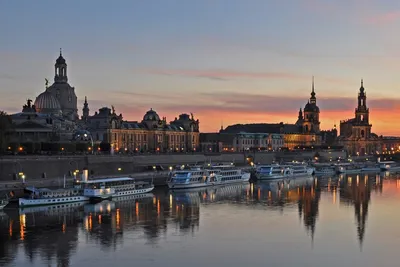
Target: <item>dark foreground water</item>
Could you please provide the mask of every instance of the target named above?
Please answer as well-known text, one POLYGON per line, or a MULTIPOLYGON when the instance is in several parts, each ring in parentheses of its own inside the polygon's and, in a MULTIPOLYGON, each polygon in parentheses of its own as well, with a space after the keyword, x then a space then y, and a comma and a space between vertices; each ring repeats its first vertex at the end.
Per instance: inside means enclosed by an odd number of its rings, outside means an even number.
POLYGON ((382 267, 399 266, 400 244, 400 179, 394 175, 390 176, 371 174, 296 180, 285 183, 280 182, 233 186, 182 192, 169 192, 165 190, 158 190, 144 198, 100 203, 96 205, 75 204, 71 206, 60 208, 44 207, 0 212, 0 266, 94 266, 98 267, 143 266, 275 266, 318 267, 343 266, 382 267))

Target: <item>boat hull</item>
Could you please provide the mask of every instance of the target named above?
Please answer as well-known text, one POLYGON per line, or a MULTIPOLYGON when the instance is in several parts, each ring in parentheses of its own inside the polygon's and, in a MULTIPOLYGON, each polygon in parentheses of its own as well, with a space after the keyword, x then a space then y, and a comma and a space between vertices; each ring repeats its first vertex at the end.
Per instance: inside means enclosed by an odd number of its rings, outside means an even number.
MULTIPOLYGON (((48 205, 63 204, 77 202, 86 202, 91 200, 91 198, 97 198, 95 197, 91 197, 80 195, 82 196, 64 197, 54 198, 44 199, 46 198, 36 199, 21 198, 17 201, 20 207, 35 206, 48 205)), ((152 187, 140 189, 121 191, 111 195, 103 196, 107 199, 116 198, 120 197, 125 196, 140 194, 145 194, 150 192, 154 189, 154 185, 152 187)))
POLYGON ((81 202, 88 201, 90 197, 82 196, 69 196, 69 197, 49 198, 48 199, 44 198, 37 199, 21 198, 19 199, 18 203, 20 207, 35 206, 46 205, 63 204, 77 202, 81 202))
POLYGON ((290 175, 260 175, 256 174, 257 179, 260 180, 273 180, 286 179, 290 179, 303 178, 312 177, 312 173, 309 173, 307 170, 307 173, 296 174, 290 175))

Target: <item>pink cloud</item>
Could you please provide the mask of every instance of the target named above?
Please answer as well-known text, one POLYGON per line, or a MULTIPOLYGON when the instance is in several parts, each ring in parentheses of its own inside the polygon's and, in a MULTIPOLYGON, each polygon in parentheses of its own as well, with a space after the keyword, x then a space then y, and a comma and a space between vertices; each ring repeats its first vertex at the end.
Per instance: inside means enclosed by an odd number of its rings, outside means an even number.
POLYGON ((375 24, 379 25, 391 23, 396 21, 400 19, 400 10, 396 10, 398 11, 393 11, 371 17, 367 19, 367 22, 371 24, 375 24))
POLYGON ((150 74, 161 75, 183 76, 190 77, 196 77, 214 79, 221 79, 221 80, 233 78, 246 78, 269 79, 302 79, 309 76, 286 72, 248 72, 228 70, 174 70, 152 69, 143 71, 150 74))
MULTIPOLYGON (((250 72, 246 71, 226 70, 191 70, 159 69, 146 69, 141 71, 150 74, 155 75, 178 76, 200 78, 205 78, 215 80, 219 80, 223 81, 233 79, 240 79, 244 78, 251 79, 269 79, 302 80, 310 80, 311 75, 307 75, 299 73, 291 72, 250 72)), ((317 79, 330 83, 337 84, 349 84, 348 80, 332 77, 321 77, 317 79)))

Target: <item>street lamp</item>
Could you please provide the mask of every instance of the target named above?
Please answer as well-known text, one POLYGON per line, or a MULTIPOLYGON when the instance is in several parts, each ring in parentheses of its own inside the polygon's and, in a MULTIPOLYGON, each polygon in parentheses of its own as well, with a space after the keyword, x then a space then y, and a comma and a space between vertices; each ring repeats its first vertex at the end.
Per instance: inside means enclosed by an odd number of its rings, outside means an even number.
POLYGON ((88 135, 87 133, 84 133, 84 137, 86 138, 89 137, 91 142, 91 149, 88 150, 91 151, 93 155, 93 148, 94 144, 93 139, 91 134, 88 135))

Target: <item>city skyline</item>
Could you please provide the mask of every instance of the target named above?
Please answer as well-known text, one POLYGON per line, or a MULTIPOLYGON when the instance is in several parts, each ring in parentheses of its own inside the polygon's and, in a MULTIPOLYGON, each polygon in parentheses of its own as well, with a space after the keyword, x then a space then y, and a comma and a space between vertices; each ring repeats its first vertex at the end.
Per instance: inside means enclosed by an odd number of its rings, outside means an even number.
POLYGON ((0 101, 1 109, 10 113, 19 112, 27 97, 33 98, 44 89, 44 78, 52 80, 54 60, 60 46, 67 61, 70 84, 76 88, 81 116, 84 97, 88 97, 91 115, 103 106, 115 105, 117 113, 122 113, 127 120, 141 120, 146 111, 152 108, 171 121, 181 113, 193 112, 200 121, 200 131, 215 132, 223 125, 258 122, 272 123, 276 122, 295 123, 300 106, 304 106, 311 93, 311 76, 315 76, 317 103, 321 110, 321 129, 329 129, 342 120, 353 117, 360 81, 363 77, 373 132, 382 135, 400 135, 399 119, 392 115, 400 111, 397 74, 399 67, 397 49, 400 39, 392 34, 400 25, 400 4, 383 1, 357 1, 332 3, 328 1, 305 0, 289 6, 273 1, 230 1, 229 7, 222 1, 175 1, 166 3, 161 1, 133 2, 121 1, 111 7, 104 2, 84 2, 77 9, 74 1, 68 4, 43 1, 36 3, 17 1, 5 3, 0 13, 0 28, 6 38, 0 44, 0 89, 3 97, 0 101), (59 17, 59 10, 69 14, 65 20, 59 17))

